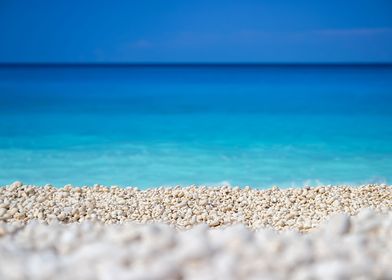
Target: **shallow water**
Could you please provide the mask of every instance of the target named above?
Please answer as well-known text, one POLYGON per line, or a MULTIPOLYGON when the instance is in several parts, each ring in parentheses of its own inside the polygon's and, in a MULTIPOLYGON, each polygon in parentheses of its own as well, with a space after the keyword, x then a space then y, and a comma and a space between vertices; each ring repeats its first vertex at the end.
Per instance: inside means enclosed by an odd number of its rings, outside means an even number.
POLYGON ((372 182, 392 183, 392 66, 245 66, 121 66, 51 66, 36 66, 0 66, 0 185, 19 180, 34 184, 52 183, 59 186, 69 183, 76 185, 99 183, 110 185, 137 186, 143 188, 162 185, 219 184, 223 182, 241 186, 268 187, 275 184, 286 187, 308 184, 334 184, 343 183, 358 184, 372 182))

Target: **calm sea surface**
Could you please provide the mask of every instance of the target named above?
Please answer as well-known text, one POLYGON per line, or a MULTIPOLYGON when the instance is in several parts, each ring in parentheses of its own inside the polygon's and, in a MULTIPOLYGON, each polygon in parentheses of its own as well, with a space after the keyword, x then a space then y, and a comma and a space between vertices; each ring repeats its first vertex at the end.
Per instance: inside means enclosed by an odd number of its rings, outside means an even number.
POLYGON ((33 184, 51 183, 58 186, 70 183, 76 185, 104 184, 142 187, 199 184, 216 185, 223 182, 243 186, 248 185, 261 188, 279 185, 285 187, 322 184, 383 182, 392 183, 392 67, 388 66, 213 66, 51 66, 4 66, 0 67, 0 185, 17 180, 33 184))

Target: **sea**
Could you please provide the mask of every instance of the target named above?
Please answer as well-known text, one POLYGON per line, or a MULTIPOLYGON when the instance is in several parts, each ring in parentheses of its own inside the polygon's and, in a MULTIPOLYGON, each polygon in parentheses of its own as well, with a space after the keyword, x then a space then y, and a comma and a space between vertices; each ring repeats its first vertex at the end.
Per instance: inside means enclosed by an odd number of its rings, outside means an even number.
POLYGON ((136 187, 141 188, 197 185, 213 186, 224 185, 260 188, 279 186, 283 188, 321 185, 383 183, 392 184, 392 65, 383 64, 4 64, 0 66, 0 185, 5 185, 17 180, 36 185, 51 184, 58 187, 68 184, 79 186, 98 184, 136 187))

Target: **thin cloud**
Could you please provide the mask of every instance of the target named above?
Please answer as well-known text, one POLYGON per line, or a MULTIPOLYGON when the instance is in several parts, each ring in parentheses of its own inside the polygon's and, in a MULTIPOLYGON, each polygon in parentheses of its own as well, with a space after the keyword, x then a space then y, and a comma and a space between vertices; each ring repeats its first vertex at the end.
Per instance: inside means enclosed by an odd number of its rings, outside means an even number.
POLYGON ((149 41, 144 39, 141 39, 137 40, 128 44, 127 47, 131 48, 142 49, 150 48, 154 45, 149 41))
POLYGON ((316 35, 325 36, 363 36, 392 35, 392 28, 354 28, 350 29, 321 29, 315 30, 293 31, 274 31, 252 30, 244 30, 234 34, 234 35, 243 38, 251 39, 268 38, 280 38, 301 37, 312 36, 316 35))
POLYGON ((326 29, 316 30, 312 32, 320 35, 335 36, 369 36, 380 35, 385 34, 392 35, 392 28, 353 28, 351 29, 326 29))

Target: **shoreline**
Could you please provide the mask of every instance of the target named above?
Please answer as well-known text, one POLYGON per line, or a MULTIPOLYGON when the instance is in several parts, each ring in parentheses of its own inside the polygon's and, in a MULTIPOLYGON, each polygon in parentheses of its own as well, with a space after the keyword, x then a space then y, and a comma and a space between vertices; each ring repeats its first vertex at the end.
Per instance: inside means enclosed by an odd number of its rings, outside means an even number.
POLYGON ((68 223, 88 221, 94 221, 107 224, 130 222, 143 223, 163 223, 172 225, 178 228, 188 229, 198 224, 206 224, 210 227, 217 227, 240 223, 252 229, 265 228, 272 228, 278 230, 293 229, 305 232, 315 228, 332 214, 343 213, 350 215, 355 215, 363 208, 371 208, 378 212, 387 212, 392 210, 392 187, 385 185, 367 185, 355 187, 348 186, 314 187, 308 187, 291 189, 280 189, 276 187, 269 189, 259 189, 231 187, 188 187, 160 188, 141 190, 134 188, 107 187, 99 185, 91 187, 74 187, 67 185, 62 188, 55 188, 49 185, 38 187, 24 184, 19 181, 7 186, 0 187, 0 221, 7 222, 26 222, 34 219, 43 222, 56 220, 62 223, 68 223))

